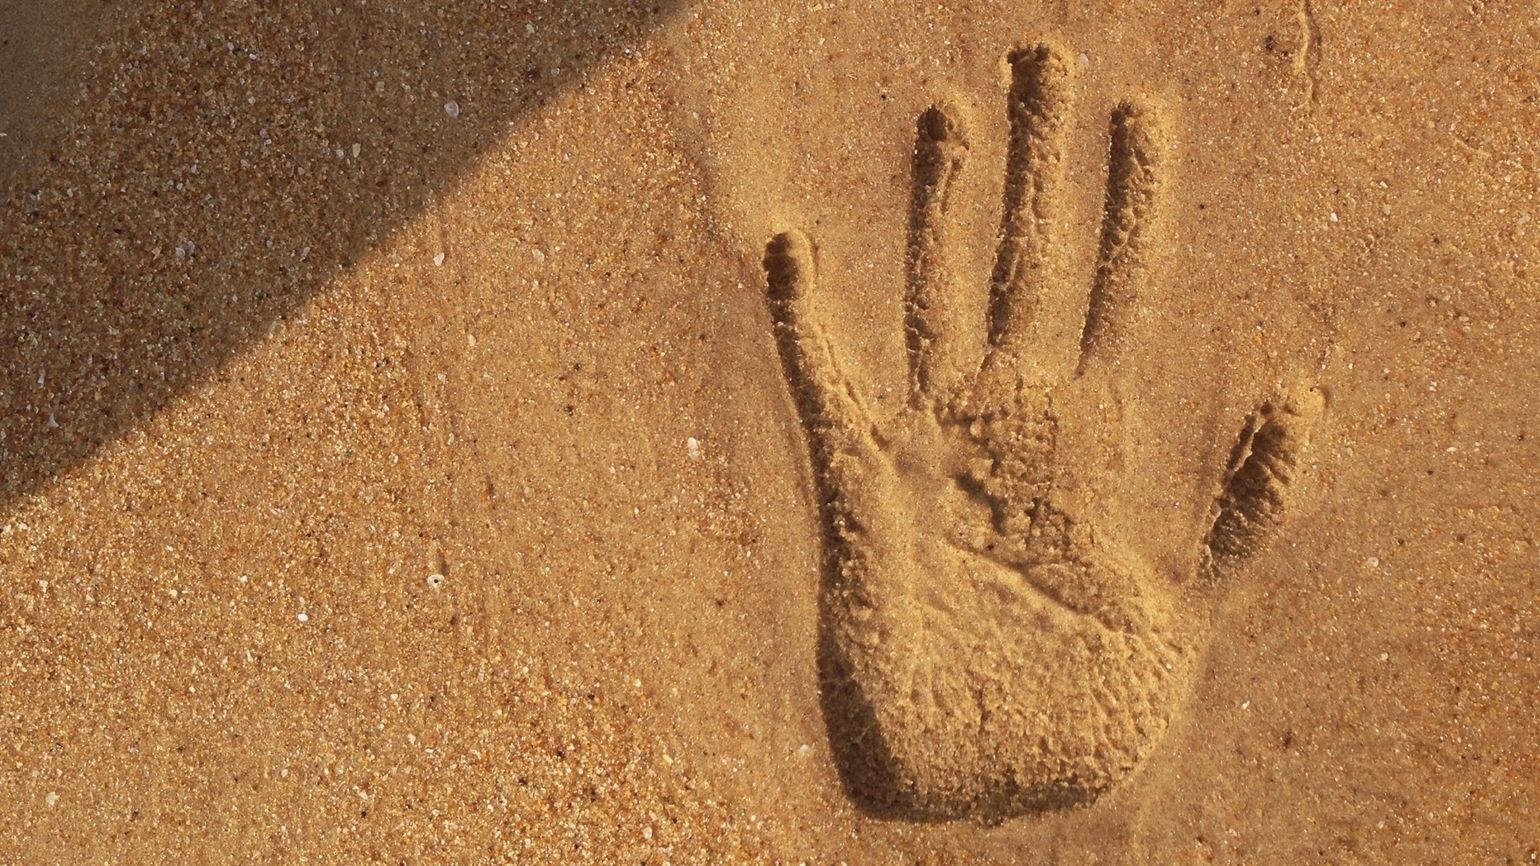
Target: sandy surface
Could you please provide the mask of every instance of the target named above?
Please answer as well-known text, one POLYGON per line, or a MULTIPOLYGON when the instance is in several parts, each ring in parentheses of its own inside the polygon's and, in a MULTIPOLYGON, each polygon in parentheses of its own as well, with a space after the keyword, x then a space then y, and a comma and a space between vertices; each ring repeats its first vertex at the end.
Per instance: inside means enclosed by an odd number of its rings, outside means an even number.
POLYGON ((1071 3, 465 2, 80 3, 0 3, 0 372, 0 863, 1533 863, 1540 854, 1540 518, 1535 394, 1540 383, 1535 18, 1498 3, 1071 3), (1024 86, 1016 61, 1042 46, 1060 77, 1024 86))

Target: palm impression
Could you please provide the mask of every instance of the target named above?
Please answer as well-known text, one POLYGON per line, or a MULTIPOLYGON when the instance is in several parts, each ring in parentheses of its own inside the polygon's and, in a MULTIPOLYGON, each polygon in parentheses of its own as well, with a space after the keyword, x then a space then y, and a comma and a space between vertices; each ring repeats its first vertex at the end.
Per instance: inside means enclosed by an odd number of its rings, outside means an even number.
POLYGON ((1050 358, 1038 305, 1076 296, 1050 266, 1048 235, 1062 172, 1061 131, 1066 124, 1069 71, 1059 51, 1036 45, 1012 52, 1005 199, 982 358, 970 360, 965 327, 948 312, 954 290, 943 253, 949 193, 970 152, 958 120, 939 107, 920 116, 914 158, 904 329, 909 361, 908 399, 891 417, 878 417, 845 377, 833 345, 815 316, 816 272, 813 244, 794 230, 771 240, 764 261, 779 352, 806 429, 825 533, 826 573, 821 597, 823 709, 848 792, 870 811, 918 819, 973 818, 994 821, 1031 811, 1088 803, 1129 776, 1151 750, 1186 694, 1207 627, 1201 597, 1260 550, 1282 521, 1313 423, 1325 405, 1318 392, 1306 388, 1262 406, 1249 418, 1215 498, 1210 525, 1192 529, 1194 559, 1188 576, 1159 575, 1120 537, 1095 526, 1098 498, 1116 494, 1090 476, 1111 462, 1078 459, 1120 448, 1105 433, 1091 441, 1066 418, 1097 418, 1096 407, 1116 402, 1112 376, 1144 271, 1145 245, 1161 188, 1160 134, 1150 114, 1127 102, 1114 109, 1103 229, 1083 329, 1074 358, 1050 358))

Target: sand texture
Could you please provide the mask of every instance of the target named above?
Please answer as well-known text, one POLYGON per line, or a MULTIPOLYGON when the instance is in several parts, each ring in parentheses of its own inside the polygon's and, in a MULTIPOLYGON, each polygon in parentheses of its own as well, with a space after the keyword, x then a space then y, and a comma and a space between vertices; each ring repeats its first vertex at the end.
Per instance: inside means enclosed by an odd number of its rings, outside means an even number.
POLYGON ((512 0, 0 4, 0 863, 1215 864, 1540 863, 1540 276, 1539 17, 1523 2, 849 2, 512 0))

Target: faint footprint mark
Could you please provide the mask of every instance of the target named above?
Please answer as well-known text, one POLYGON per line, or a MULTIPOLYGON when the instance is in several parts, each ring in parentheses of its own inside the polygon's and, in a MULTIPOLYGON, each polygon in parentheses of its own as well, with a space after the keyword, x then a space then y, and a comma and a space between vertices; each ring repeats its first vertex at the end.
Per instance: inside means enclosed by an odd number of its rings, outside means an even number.
MULTIPOLYGON (((1076 295, 1052 266, 1048 236, 1062 181, 1062 138, 1069 102, 1069 70, 1060 51, 1039 44, 1012 52, 1004 213, 991 284, 984 358, 970 361, 947 301, 956 295, 944 252, 949 198, 969 152, 958 121, 941 108, 927 109, 917 121, 904 309, 909 378, 907 402, 892 416, 879 418, 850 383, 814 310, 816 276, 814 246, 796 230, 772 238, 763 259, 777 344, 808 438, 825 534, 826 572, 821 594, 820 675, 825 716, 845 786, 867 811, 920 820, 967 818, 995 821, 1026 812, 1088 803, 1129 776, 1147 755, 1187 692, 1203 626, 1184 601, 1184 586, 1156 573, 1121 539, 1096 531, 1061 466, 1076 446, 1060 442, 1063 411, 1113 399, 1110 385, 1140 280, 1161 178, 1158 129, 1147 111, 1127 102, 1111 111, 1109 172, 1102 235, 1075 363, 1054 365, 1036 322, 1040 304, 1076 295)), ((1281 525, 1322 398, 1309 388, 1261 407, 1247 423, 1215 504, 1212 524, 1195 548, 1193 571, 1211 580, 1190 582, 1205 590, 1258 552, 1281 525)))

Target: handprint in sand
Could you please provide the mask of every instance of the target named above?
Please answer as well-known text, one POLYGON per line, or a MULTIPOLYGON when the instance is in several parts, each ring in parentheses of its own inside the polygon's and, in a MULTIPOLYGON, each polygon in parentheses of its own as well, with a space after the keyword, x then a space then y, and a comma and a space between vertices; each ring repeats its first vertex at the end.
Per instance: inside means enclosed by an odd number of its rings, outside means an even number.
POLYGON ((771 240, 764 261, 779 352, 806 429, 825 533, 821 673, 826 718, 846 786, 871 811, 918 819, 996 819, 1090 802, 1131 775, 1157 742, 1188 691, 1207 627, 1202 600, 1264 547, 1283 521, 1323 399, 1313 388, 1281 394, 1249 418, 1216 494, 1209 523, 1192 528, 1192 564, 1184 575, 1158 573, 1123 539, 1093 519, 1117 492, 1095 476, 1122 447, 1115 430, 1095 425, 1105 407, 1125 398, 1114 383, 1131 375, 1119 361, 1158 227, 1164 134, 1150 109, 1126 102, 1113 108, 1103 226, 1080 339, 1057 357, 1038 315, 1045 305, 1087 297, 1063 277, 1050 241, 1060 191, 1071 73, 1058 50, 1034 45, 1011 52, 1005 199, 982 356, 972 358, 952 304, 960 285, 946 265, 947 204, 970 151, 957 116, 937 106, 919 117, 914 159, 903 330, 909 362, 907 399, 881 418, 846 378, 830 333, 818 323, 817 258, 813 241, 793 230, 771 240))

